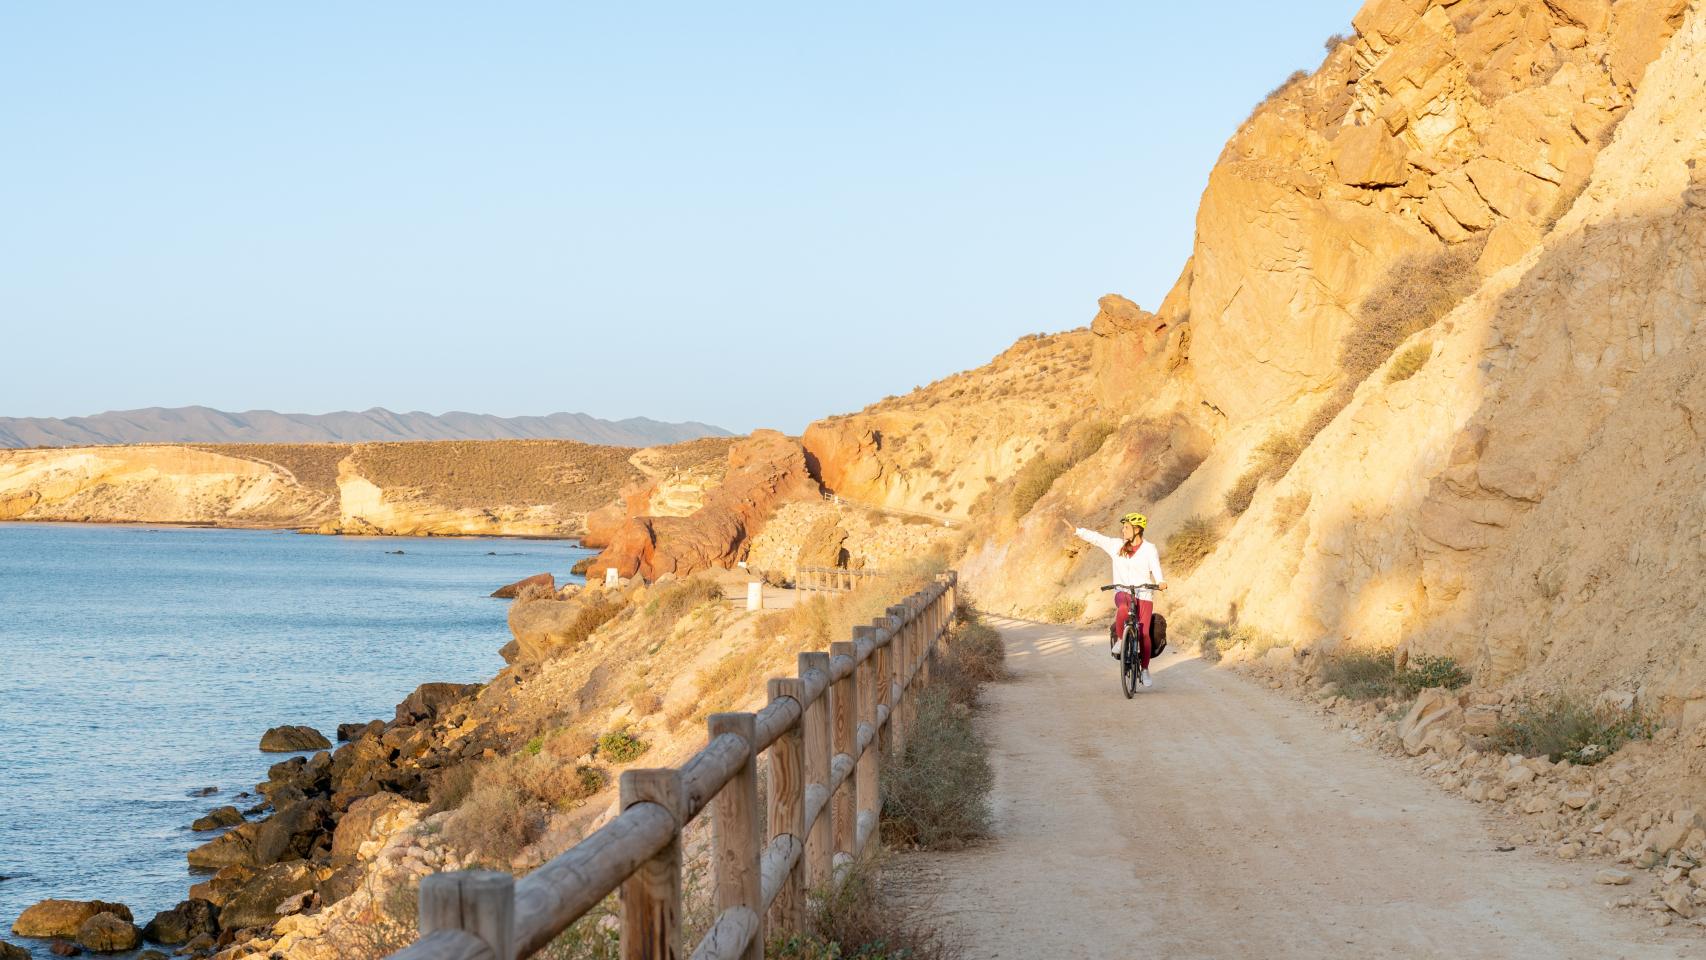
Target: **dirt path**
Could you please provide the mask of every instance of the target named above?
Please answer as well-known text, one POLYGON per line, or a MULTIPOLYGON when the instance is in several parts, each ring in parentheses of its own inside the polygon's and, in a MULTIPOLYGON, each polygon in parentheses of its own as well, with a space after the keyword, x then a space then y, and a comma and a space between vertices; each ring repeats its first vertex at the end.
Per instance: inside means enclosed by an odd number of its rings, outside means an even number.
POLYGON ((1170 654, 1157 663, 1155 687, 1126 702, 1102 636, 1061 627, 996 620, 1007 639, 1014 681, 988 687, 985 720, 996 768, 995 839, 968 851, 904 857, 904 882, 934 894, 943 926, 965 942, 967 958, 1320 958, 1324 957, 1663 958, 1700 955, 1701 940, 1681 926, 1657 930, 1645 910, 1608 910, 1604 902, 1626 891, 1592 884, 1595 865, 1557 862, 1525 849, 1498 853, 1489 815, 1371 752, 1305 709, 1201 661, 1170 654))

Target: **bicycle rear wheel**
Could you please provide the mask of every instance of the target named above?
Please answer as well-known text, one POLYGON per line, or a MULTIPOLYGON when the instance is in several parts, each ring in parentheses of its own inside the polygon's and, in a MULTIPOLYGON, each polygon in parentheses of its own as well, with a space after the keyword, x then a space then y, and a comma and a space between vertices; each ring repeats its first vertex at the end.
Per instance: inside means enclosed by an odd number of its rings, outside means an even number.
POLYGON ((1123 637, 1122 656, 1122 686, 1126 699, 1133 698, 1138 685, 1139 669, 1139 659, 1137 647, 1137 638, 1128 630, 1123 637))

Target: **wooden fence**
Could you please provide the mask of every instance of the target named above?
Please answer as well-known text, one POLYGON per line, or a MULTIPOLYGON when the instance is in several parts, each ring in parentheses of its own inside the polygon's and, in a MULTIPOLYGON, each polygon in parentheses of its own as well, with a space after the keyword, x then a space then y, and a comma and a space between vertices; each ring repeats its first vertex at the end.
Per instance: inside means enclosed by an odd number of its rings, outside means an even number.
POLYGON ((853 569, 834 567, 809 566, 797 568, 794 578, 795 589, 807 591, 847 592, 873 580, 895 576, 892 572, 870 569, 853 569))
POLYGON ((695 960, 760 960, 769 934, 801 931, 807 889, 829 882, 836 867, 858 856, 878 833, 880 763, 904 746, 915 722, 917 693, 954 611, 957 576, 950 571, 828 651, 799 654, 798 677, 768 681, 769 705, 756 713, 719 713, 708 717, 708 744, 679 768, 628 770, 620 776, 620 814, 572 848, 518 880, 502 872, 468 871, 435 874, 422 879, 419 901, 419 941, 392 956, 398 960, 519 960, 546 947, 580 917, 620 887, 621 956, 626 960, 676 960, 682 956, 682 829, 707 807, 712 808, 712 891, 717 918, 690 956, 695 960), (765 806, 770 837, 761 838, 756 758, 770 751, 765 806))

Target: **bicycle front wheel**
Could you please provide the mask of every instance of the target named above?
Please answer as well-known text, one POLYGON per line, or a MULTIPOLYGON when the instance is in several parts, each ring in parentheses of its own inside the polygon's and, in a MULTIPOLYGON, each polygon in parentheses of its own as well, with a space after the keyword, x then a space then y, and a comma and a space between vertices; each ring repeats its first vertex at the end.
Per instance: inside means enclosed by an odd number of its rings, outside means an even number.
POLYGON ((1133 698, 1138 685, 1139 671, 1139 660, 1136 640, 1129 632, 1123 637, 1122 658, 1122 685, 1125 696, 1128 700, 1133 698))

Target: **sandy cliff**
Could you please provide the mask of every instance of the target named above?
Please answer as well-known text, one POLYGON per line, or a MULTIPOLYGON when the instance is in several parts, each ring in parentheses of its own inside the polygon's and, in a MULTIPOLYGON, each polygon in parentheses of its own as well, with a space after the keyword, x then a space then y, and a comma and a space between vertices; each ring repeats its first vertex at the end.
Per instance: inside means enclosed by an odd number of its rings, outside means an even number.
POLYGON ((145 445, 0 451, 0 520, 185 523, 230 526, 301 527, 328 533, 407 535, 502 535, 579 536, 585 533, 587 515, 615 499, 622 487, 661 476, 658 497, 666 506, 691 498, 692 479, 717 474, 728 439, 712 439, 638 450, 559 441, 464 441, 358 444, 291 444, 145 445))
POLYGON ((1110 443, 1060 478, 1015 528, 977 541, 963 567, 982 600, 1026 612, 1062 595, 1097 603, 1101 564, 1062 537, 1061 515, 1107 525, 1123 508, 1146 508, 1162 543, 1192 514, 1219 530, 1218 549, 1171 595, 1177 611, 1237 620, 1305 645, 1367 644, 1454 655, 1488 681, 1628 688, 1670 718, 1706 712, 1706 667, 1696 650, 1706 572, 1706 462, 1700 441, 1706 178, 1706 53, 1701 14, 1674 0, 1559 3, 1375 0, 1356 16, 1357 36, 1263 103, 1228 145, 1203 197, 1194 253, 1175 289, 1152 315, 1114 297, 1092 324, 1101 415, 1123 421, 1130 443, 1110 443), (1394 295, 1430 291, 1414 279, 1462 263, 1462 300, 1434 324, 1380 348, 1365 379, 1346 352, 1394 295), (1203 442, 1206 458, 1179 484, 1154 482, 1177 448, 1203 442), (1168 384, 1158 395, 1133 397, 1111 372, 1133 367, 1168 384), (1225 496, 1247 477, 1246 496, 1234 507, 1225 496))

